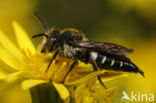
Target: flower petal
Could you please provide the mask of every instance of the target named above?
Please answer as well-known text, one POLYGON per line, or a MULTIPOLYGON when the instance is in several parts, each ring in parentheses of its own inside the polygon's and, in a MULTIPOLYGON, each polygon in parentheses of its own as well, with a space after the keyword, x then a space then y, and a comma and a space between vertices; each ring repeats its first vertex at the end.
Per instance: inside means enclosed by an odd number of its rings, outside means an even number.
POLYGON ((42 80, 28 79, 30 80, 27 80, 23 81, 21 85, 24 90, 27 90, 33 87, 41 84, 46 83, 46 81, 42 80))
MULTIPOLYGON (((121 78, 129 76, 125 73, 120 73, 112 71, 104 70, 101 71, 95 71, 89 74, 88 74, 85 76, 75 81, 69 81, 67 80, 63 83, 66 85, 73 85, 82 84, 80 83, 88 81, 94 78, 98 75, 101 75, 101 78, 103 82, 109 82, 109 81, 121 78)), ((96 82, 99 83, 99 81, 96 82)))
POLYGON ((114 97, 115 89, 116 88, 110 88, 105 90, 101 85, 93 84, 91 82, 91 84, 87 82, 86 84, 82 84, 78 86, 74 92, 74 96, 75 100, 76 103, 112 103, 114 97))
POLYGON ((54 83, 53 81, 54 88, 55 87, 58 92, 60 96, 63 100, 68 101, 70 100, 70 95, 68 91, 64 86, 64 85, 58 83, 54 83))
POLYGON ((9 85, 8 84, 7 88, 3 89, 3 91, 0 91, 0 102, 3 103, 32 103, 31 100, 31 98, 29 90, 25 91, 22 90, 19 84, 20 83, 17 83, 9 85))
POLYGON ((30 75, 29 75, 25 72, 20 71, 22 72, 17 72, 11 73, 7 75, 2 75, 4 76, 0 78, 0 90, 3 90, 4 89, 9 85, 16 82, 21 81, 27 78, 30 78, 30 75))
POLYGON ((97 76, 98 75, 100 75, 104 73, 106 71, 102 70, 104 71, 96 71, 91 73, 87 75, 82 78, 72 82, 68 82, 68 80, 66 83, 66 80, 64 84, 67 85, 74 85, 72 84, 76 85, 74 84, 79 84, 83 82, 85 82, 97 76))
POLYGON ((15 34, 19 47, 22 48, 27 49, 25 50, 29 49, 32 54, 36 53, 36 50, 33 44, 25 31, 16 21, 13 21, 13 26, 15 33, 15 34))
POLYGON ((90 64, 86 64, 82 62, 79 62, 78 67, 84 68, 88 67, 92 67, 92 65, 90 64))
POLYGON ((18 61, 22 61, 22 54, 21 53, 13 43, 6 37, 4 33, 0 31, 0 39, 1 37, 0 43, 3 48, 11 55, 17 59, 18 61))
MULTIPOLYGON (((103 83, 104 82, 107 82, 118 79, 126 77, 127 77, 129 76, 125 73, 111 73, 111 71, 109 75, 109 72, 107 72, 102 78, 103 83)), ((99 83, 98 80, 97 83, 99 83)))
POLYGON ((12 83, 25 80, 26 79, 34 78, 32 77, 33 76, 28 73, 23 71, 19 71, 17 72, 11 73, 7 75, 5 79, 8 83, 12 83))
POLYGON ((1 60, 0 61, 0 73, 2 73, 6 75, 15 71, 16 71, 16 70, 5 63, 1 60))
POLYGON ((6 74, 0 72, 0 79, 4 79, 6 76, 6 74))
POLYGON ((11 67, 18 70, 21 70, 22 65, 21 67, 21 64, 23 63, 20 62, 15 58, 11 55, 5 50, 0 46, 0 59, 5 63, 11 67))
POLYGON ((5 77, 4 78, 0 78, 0 91, 4 90, 8 85, 8 82, 4 79, 5 77))

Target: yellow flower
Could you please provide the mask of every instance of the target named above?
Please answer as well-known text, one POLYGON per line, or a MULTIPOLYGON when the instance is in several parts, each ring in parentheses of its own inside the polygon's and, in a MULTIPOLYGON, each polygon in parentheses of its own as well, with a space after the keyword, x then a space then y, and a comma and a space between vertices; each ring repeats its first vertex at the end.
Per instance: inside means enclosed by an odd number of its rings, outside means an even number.
MULTIPOLYGON (((17 82, 21 82, 22 88, 25 90, 44 83, 48 83, 51 77, 50 76, 52 72, 50 71, 47 73, 45 73, 45 69, 48 64, 48 60, 49 60, 51 55, 48 55, 44 56, 44 54, 38 53, 28 36, 21 26, 16 22, 14 20, 13 25, 14 29, 16 38, 17 40, 18 47, 11 42, 4 34, 4 33, 0 31, 0 39, 1 37, 0 46, 0 52, 1 66, 0 68, 2 72, 0 74, 0 86, 1 84, 0 90, 2 90, 8 86, 10 84, 17 82)), ((61 98, 66 101, 67 100, 68 102, 70 96, 68 91, 62 84, 58 84, 53 82, 52 83, 57 91, 58 91, 61 98)), ((67 65, 63 62, 60 62, 60 65, 54 66, 55 63, 55 61, 51 66, 52 70, 53 70, 58 67, 65 66, 67 65), (52 66, 53 66, 55 67, 53 69, 52 66)))
MULTIPOLYGON (((31 89, 31 91, 34 91, 32 87, 40 86, 41 89, 42 87, 43 86, 48 87, 50 91, 49 84, 53 85, 56 90, 59 94, 60 98, 66 102, 69 102, 70 98, 70 94, 69 91, 71 92, 72 96, 72 97, 77 103, 84 102, 89 99, 88 103, 89 102, 100 102, 107 101, 112 102, 112 100, 114 95, 114 91, 113 87, 112 89, 105 90, 101 85, 96 79, 97 75, 103 75, 104 78, 102 78, 103 82, 111 81, 112 80, 123 77, 127 76, 127 75, 120 73, 105 71, 107 70, 93 72, 92 67, 90 65, 86 65, 82 63, 81 63, 75 67, 73 71, 68 75, 64 82, 64 85, 59 83, 63 81, 66 74, 72 62, 72 60, 58 56, 56 58, 49 68, 48 72, 45 72, 50 60, 53 55, 53 52, 44 54, 40 53, 40 48, 39 50, 35 49, 34 45, 33 44, 24 30, 18 23, 14 21, 13 24, 14 31, 17 42, 17 46, 10 41, 4 34, 4 33, 0 31, 0 39, 1 37, 0 46, 0 90, 4 90, 7 86, 12 84, 15 83, 21 83, 22 88, 25 90, 31 89), (92 92, 94 91, 100 91, 98 92, 92 92)), ((35 92, 31 93, 33 96, 33 94, 35 92)))
POLYGON ((76 103, 112 103, 113 98, 114 96, 115 88, 113 88, 105 90, 105 89, 101 87, 101 85, 95 83, 95 80, 93 80, 87 83, 85 83, 81 85, 74 91, 74 95, 76 103))
POLYGON ((103 86, 99 83, 100 82, 96 80, 95 76, 100 75, 98 74, 102 74, 102 80, 104 83, 109 82, 112 80, 118 79, 120 78, 127 77, 127 74, 113 72, 111 71, 112 72, 104 70, 101 72, 96 72, 89 74, 83 78, 74 82, 68 84, 67 82, 68 85, 76 84, 76 90, 74 86, 70 88, 71 93, 73 96, 74 101, 75 99, 75 103, 112 103, 112 102, 114 98, 115 88, 110 88, 105 90, 103 86))

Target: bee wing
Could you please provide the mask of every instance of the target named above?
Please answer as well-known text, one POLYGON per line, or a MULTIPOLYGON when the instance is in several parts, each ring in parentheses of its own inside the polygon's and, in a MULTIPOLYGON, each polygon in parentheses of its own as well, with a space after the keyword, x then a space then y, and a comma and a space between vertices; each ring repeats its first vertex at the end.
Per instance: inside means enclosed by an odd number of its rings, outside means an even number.
POLYGON ((132 53, 134 51, 131 49, 129 49, 125 47, 112 43, 99 42, 89 41, 74 41, 70 42, 71 45, 83 48, 87 48, 91 50, 96 51, 103 53, 106 53, 114 55, 122 55, 120 56, 124 55, 127 55, 132 53))

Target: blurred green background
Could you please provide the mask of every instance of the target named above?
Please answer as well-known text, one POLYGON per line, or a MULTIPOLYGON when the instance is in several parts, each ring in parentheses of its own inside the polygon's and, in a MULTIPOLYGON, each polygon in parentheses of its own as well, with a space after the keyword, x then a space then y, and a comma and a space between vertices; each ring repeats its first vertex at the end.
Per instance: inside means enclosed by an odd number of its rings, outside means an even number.
MULTIPOLYGON (((66 28, 76 28, 86 34, 87 37, 92 40, 97 41, 111 42, 115 43, 131 48, 133 48, 135 52, 129 56, 133 62, 141 68, 145 73, 146 78, 144 78, 139 75, 134 74, 130 74, 128 78, 118 80, 105 84, 109 87, 117 86, 118 88, 115 96, 114 103, 121 102, 122 92, 124 89, 129 95, 131 91, 139 92, 144 93, 156 94, 155 81, 156 75, 155 77, 156 71, 156 59, 155 61, 156 55, 156 0, 93 0, 95 1, 87 0, 0 0, 0 29, 9 37, 12 42, 16 43, 12 26, 12 20, 18 21, 25 29, 28 34, 30 34, 30 39, 32 35, 44 32, 43 28, 40 24, 36 19, 33 14, 34 10, 42 18, 46 25, 50 28, 54 26, 61 29, 66 28)), ((36 39, 32 40, 36 46, 40 41, 42 39, 36 39)), ((16 103, 20 103, 21 101, 17 99, 16 103)), ((7 91, 6 95, 12 94, 7 91)), ((1 98, 4 97, 0 93, 1 98)), ((20 92, 21 94, 21 90, 16 90, 20 92)))

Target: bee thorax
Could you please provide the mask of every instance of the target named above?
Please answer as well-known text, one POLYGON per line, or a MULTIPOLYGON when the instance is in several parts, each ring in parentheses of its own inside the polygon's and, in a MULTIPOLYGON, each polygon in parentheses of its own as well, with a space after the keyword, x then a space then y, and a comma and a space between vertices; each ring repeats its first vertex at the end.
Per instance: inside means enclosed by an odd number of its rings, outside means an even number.
POLYGON ((63 53, 65 57, 73 59, 77 57, 75 56, 79 53, 77 52, 81 52, 81 48, 74 48, 74 47, 67 44, 64 44, 63 47, 63 53))

